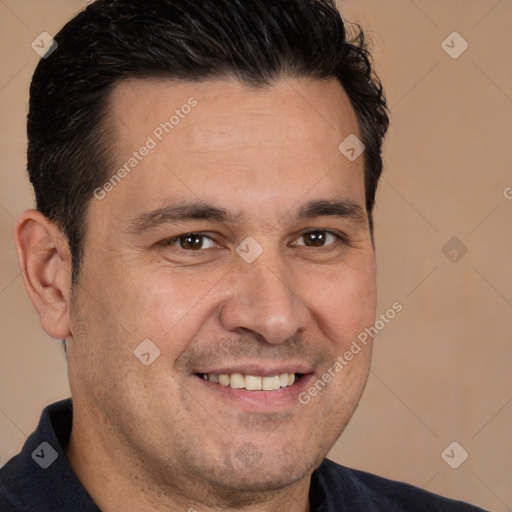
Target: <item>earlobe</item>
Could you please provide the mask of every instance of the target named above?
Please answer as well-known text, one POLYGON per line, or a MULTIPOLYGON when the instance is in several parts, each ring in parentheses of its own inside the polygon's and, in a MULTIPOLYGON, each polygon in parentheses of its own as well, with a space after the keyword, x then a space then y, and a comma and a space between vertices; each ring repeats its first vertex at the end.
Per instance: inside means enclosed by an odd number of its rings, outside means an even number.
POLYGON ((66 238, 58 227, 46 217, 36 210, 27 210, 20 217, 14 228, 14 236, 19 265, 27 293, 40 317, 41 325, 47 334, 53 338, 62 339, 70 335, 69 322, 69 305, 71 278, 71 258, 66 238))

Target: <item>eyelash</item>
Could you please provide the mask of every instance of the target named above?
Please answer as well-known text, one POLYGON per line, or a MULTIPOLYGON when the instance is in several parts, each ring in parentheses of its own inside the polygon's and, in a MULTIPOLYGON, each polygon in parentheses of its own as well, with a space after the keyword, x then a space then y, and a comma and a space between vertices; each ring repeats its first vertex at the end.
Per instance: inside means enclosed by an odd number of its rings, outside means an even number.
MULTIPOLYGON (((316 247, 315 246, 299 245, 299 247, 306 247, 312 249, 322 249, 337 245, 337 241, 343 244, 348 244, 348 238, 343 234, 324 229, 315 229, 303 232, 294 240, 296 240, 313 233, 322 233, 334 236, 336 240, 329 244, 316 247)), ((181 238, 194 236, 207 238, 215 243, 212 237, 202 232, 191 232, 187 233, 184 233, 172 238, 166 239, 158 244, 165 247, 175 245, 181 238)), ((203 248, 195 250, 178 247, 181 250, 192 253, 202 252, 208 249, 203 249, 203 248)))

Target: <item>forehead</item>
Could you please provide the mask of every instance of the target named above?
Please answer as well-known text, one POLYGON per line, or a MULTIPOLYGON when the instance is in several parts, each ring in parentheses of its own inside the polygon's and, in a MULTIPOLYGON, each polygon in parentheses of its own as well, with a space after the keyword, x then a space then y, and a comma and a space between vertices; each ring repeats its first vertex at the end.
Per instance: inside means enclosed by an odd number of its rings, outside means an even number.
POLYGON ((165 80, 132 80, 121 83, 113 91, 110 98, 109 118, 115 139, 113 150, 116 163, 112 173, 124 166, 128 173, 107 198, 112 205, 129 203, 134 210, 145 202, 162 203, 172 196, 178 200, 191 195, 200 200, 215 202, 221 191, 223 201, 238 202, 239 209, 249 206, 248 198, 261 203, 282 202, 285 195, 295 202, 315 188, 332 192, 334 187, 352 195, 350 199, 364 201, 363 157, 351 162, 340 153, 338 146, 349 135, 359 135, 357 119, 346 94, 337 80, 285 79, 256 90, 235 80, 216 80, 200 83, 165 80))
MULTIPOLYGON (((200 101, 204 108, 223 111, 227 114, 260 112, 269 114, 284 110, 293 111, 298 117, 302 113, 306 120, 314 112, 333 128, 342 121, 339 116, 339 112, 333 112, 333 108, 340 106, 345 110, 350 110, 350 102, 339 81, 334 78, 319 80, 304 77, 302 78, 283 78, 259 87, 251 86, 233 78, 223 78, 201 81, 188 81, 159 78, 135 79, 124 80, 115 86, 109 97, 111 109, 118 114, 123 113, 123 120, 128 122, 133 119, 133 115, 136 111, 138 116, 143 112, 148 113, 144 117, 150 118, 152 109, 156 107, 171 108, 170 113, 181 105, 181 100, 186 99, 191 95, 200 101)), ((158 114, 165 116, 167 110, 160 110, 158 114)), ((347 118, 348 112, 344 112, 343 118, 347 118)))
POLYGON ((137 138, 146 134, 158 139, 162 144, 179 152, 193 153, 196 149, 205 152, 263 146, 279 146, 285 143, 297 146, 303 141, 308 146, 333 144, 336 150, 341 134, 358 133, 357 121, 349 100, 339 82, 334 79, 321 81, 309 79, 284 80, 259 88, 252 88, 235 80, 217 80, 198 83, 166 80, 131 80, 123 82, 116 87, 110 97, 110 116, 121 148, 130 151, 137 138))

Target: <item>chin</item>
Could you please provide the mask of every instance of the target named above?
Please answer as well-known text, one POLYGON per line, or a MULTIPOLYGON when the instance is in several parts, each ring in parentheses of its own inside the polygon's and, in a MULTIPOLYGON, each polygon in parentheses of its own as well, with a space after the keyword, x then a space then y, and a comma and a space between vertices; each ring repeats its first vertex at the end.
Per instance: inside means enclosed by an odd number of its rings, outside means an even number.
POLYGON ((292 453, 276 450, 269 450, 263 453, 257 445, 248 442, 231 453, 231 457, 223 462, 224 470, 220 470, 218 474, 222 486, 238 492, 257 493, 276 491, 290 486, 304 478, 309 478, 310 474, 320 463, 323 457, 315 456, 296 450, 292 453))

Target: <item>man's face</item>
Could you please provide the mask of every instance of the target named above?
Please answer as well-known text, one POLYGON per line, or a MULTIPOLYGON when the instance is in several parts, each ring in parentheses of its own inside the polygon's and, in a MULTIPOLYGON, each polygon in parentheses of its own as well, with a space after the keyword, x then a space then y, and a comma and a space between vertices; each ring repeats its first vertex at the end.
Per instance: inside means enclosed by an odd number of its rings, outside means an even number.
POLYGON ((337 148, 347 136, 358 133, 356 117, 338 81, 290 80, 254 91, 234 81, 213 81, 204 85, 144 80, 120 84, 112 93, 109 120, 114 128, 116 171, 138 151, 137 162, 101 199, 93 198, 88 211, 84 258, 71 316, 72 339, 68 342, 69 372, 77 420, 88 423, 123 472, 142 466, 154 479, 181 487, 199 482, 230 491, 280 488, 306 477, 330 449, 352 415, 364 387, 370 364, 370 347, 361 351, 305 404, 299 398, 345 353, 361 331, 374 322, 376 297, 374 253, 365 208, 363 156, 351 162, 337 148), (178 119, 168 133, 160 127, 179 109, 178 119), (289 386, 286 374, 295 374, 295 382, 289 386), (269 390, 249 390, 239 386, 273 388, 269 390))

